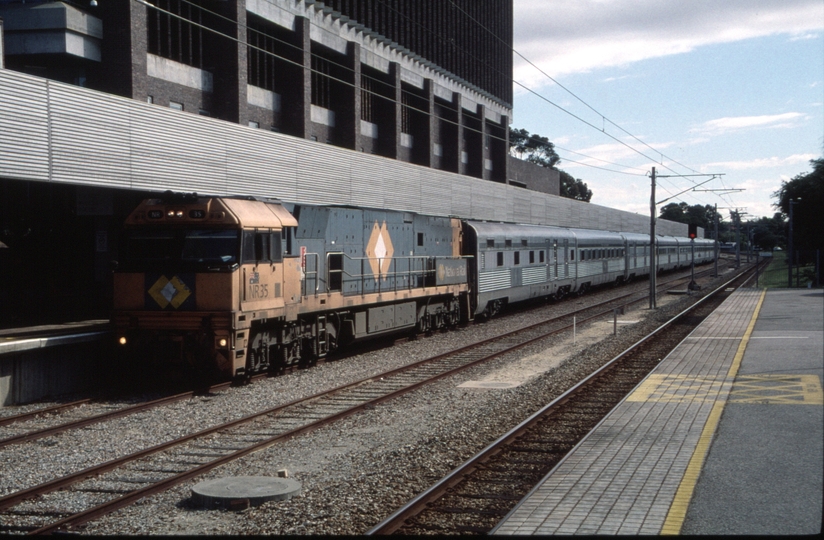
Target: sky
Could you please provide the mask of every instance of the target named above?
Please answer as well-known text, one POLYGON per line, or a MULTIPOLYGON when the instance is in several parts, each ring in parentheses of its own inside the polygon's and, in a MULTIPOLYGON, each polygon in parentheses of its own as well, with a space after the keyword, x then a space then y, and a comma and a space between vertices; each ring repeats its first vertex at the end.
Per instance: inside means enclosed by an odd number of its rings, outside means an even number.
POLYGON ((656 167, 656 211, 670 202, 716 206, 728 221, 729 209, 739 209, 743 220, 774 216, 777 199, 771 195, 786 181, 812 170, 809 160, 824 157, 824 0, 514 0, 514 103, 511 127, 549 138, 562 160, 557 167, 584 181, 593 192, 592 203, 649 216, 652 167, 656 167))

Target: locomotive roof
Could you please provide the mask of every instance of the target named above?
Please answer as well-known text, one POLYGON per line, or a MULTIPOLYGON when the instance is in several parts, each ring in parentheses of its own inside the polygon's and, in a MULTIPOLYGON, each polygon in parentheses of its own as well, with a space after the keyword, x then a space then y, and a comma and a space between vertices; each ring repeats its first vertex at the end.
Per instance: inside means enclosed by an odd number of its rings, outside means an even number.
POLYGON ((185 198, 145 199, 127 218, 126 225, 137 226, 155 225, 162 226, 198 226, 222 228, 277 228, 297 226, 297 221, 279 202, 250 198, 194 197, 185 198))

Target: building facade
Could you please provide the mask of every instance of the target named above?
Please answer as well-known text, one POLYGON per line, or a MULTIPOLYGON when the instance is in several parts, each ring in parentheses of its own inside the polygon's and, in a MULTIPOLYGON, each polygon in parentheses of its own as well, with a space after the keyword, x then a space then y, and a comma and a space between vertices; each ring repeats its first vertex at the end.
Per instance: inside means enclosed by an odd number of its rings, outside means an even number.
POLYGON ((322 2, 311 0, 79 0, 72 2, 0 0, 0 15, 4 20, 6 68, 181 110, 441 170, 504 183, 507 179, 508 127, 512 106, 512 0, 333 0, 322 2))

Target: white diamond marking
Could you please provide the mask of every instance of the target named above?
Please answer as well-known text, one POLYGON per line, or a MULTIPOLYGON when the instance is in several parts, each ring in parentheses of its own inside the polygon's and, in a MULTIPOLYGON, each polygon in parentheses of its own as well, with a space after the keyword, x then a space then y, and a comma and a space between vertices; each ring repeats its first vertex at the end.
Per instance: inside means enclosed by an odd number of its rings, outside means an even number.
POLYGON ((169 281, 160 291, 161 295, 169 302, 171 302, 178 292, 174 285, 169 281))

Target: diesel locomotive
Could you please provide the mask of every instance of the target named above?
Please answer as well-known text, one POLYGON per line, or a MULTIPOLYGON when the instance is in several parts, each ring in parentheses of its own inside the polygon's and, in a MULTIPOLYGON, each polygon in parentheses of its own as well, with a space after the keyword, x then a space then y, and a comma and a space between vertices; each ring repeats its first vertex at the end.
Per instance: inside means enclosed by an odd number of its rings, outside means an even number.
MULTIPOLYGON (((356 341, 399 332, 423 333, 494 315, 508 304, 537 297, 560 298, 605 283, 618 283, 650 273, 649 237, 640 234, 465 220, 378 209, 330 206, 288 205, 274 199, 167 194, 162 197, 144 200, 127 218, 114 281, 113 325, 122 351, 137 361, 189 368, 213 378, 243 379, 253 374, 311 362, 356 341)), ((696 265, 714 260, 713 241, 658 236, 658 269, 665 270, 690 265, 694 248, 696 265)))

